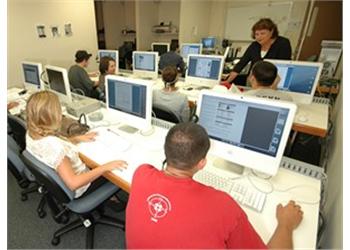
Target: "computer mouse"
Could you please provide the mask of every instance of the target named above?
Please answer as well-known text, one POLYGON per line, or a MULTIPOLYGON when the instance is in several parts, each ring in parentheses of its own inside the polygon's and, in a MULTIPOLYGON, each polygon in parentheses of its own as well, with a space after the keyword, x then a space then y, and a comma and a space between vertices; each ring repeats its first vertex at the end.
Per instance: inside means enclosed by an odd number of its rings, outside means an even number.
POLYGON ((303 122, 307 122, 308 120, 309 119, 305 116, 303 115, 299 115, 301 116, 298 116, 298 121, 303 122))

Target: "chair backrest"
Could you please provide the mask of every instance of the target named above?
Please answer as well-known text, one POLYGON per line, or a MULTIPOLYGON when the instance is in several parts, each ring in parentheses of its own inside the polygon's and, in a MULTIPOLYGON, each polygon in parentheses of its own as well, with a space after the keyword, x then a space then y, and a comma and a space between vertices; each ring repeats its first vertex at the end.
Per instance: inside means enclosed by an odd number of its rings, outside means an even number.
POLYGON ((59 203, 65 204, 69 202, 74 199, 75 193, 68 188, 59 176, 56 171, 39 160, 26 150, 25 149, 21 155, 23 161, 31 172, 35 177, 38 183, 44 186, 48 192, 52 194, 59 203))
POLYGON ((153 105, 152 109, 155 114, 156 118, 157 118, 168 121, 174 123, 179 123, 180 121, 180 120, 171 110, 166 107, 162 105, 153 105))
POLYGON ((22 151, 25 149, 26 145, 26 123, 21 119, 20 118, 10 114, 8 114, 8 125, 9 125, 11 129, 12 135, 16 142, 19 146, 21 151, 22 151))

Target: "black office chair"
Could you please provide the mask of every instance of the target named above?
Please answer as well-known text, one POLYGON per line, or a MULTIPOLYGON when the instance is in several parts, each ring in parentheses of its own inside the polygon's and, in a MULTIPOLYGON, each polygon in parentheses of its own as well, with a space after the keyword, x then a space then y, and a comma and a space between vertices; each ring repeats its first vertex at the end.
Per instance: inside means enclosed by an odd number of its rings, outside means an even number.
POLYGON ((21 156, 23 160, 37 179, 39 183, 41 183, 46 192, 45 196, 49 205, 53 199, 65 209, 55 216, 59 216, 64 213, 69 211, 78 214, 78 219, 66 225, 54 233, 51 243, 54 245, 58 245, 60 241, 60 236, 82 226, 87 227, 86 242, 86 248, 89 249, 93 248, 94 238, 94 230, 96 224, 101 224, 118 227, 124 230, 125 228, 125 223, 115 218, 110 217, 103 214, 102 204, 120 189, 112 183, 108 182, 89 194, 79 198, 74 198, 74 192, 69 189, 58 175, 56 171, 38 160, 27 151, 24 151, 21 156), (92 215, 98 213, 98 218, 92 215))
POLYGON ((174 123, 180 123, 180 119, 169 109, 166 107, 162 105, 153 105, 152 109, 155 115, 155 117, 160 119, 168 121, 174 123))
MULTIPOLYGON (((25 122, 18 117, 8 114, 8 124, 11 130, 11 135, 8 135, 7 147, 8 151, 7 157, 8 159, 8 167, 11 172, 17 180, 20 187, 24 189, 21 193, 21 200, 25 202, 28 198, 28 194, 36 192, 40 192, 40 185, 37 183, 35 178, 24 163, 21 160, 19 156, 26 147, 26 142, 25 138, 26 134, 26 126, 25 122)), ((45 201, 42 197, 38 205, 37 211, 39 218, 43 218, 47 215, 44 209, 45 201)))

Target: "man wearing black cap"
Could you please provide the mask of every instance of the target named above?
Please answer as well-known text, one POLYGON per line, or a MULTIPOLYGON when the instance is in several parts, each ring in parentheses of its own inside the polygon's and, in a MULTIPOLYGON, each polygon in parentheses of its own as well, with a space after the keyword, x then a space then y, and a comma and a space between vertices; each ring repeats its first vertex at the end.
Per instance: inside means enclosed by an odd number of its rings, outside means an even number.
POLYGON ((96 89, 98 85, 98 81, 95 82, 91 80, 88 74, 85 69, 88 65, 89 62, 89 58, 93 55, 86 52, 88 51, 82 50, 78 50, 75 55, 75 60, 76 64, 70 67, 68 74, 69 81, 72 88, 75 89, 79 89, 83 91, 85 95, 90 97, 97 98, 99 97, 99 93, 96 89))

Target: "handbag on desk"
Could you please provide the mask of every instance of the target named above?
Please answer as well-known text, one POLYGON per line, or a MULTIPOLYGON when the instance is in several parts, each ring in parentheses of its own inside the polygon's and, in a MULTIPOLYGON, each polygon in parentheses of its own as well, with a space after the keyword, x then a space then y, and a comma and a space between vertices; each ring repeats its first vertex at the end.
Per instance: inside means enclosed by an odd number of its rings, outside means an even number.
POLYGON ((69 137, 73 136, 82 135, 89 131, 90 127, 87 124, 86 118, 85 114, 81 114, 83 115, 80 115, 79 119, 77 120, 64 116, 62 118, 62 122, 60 132, 61 135, 65 137, 69 137))

